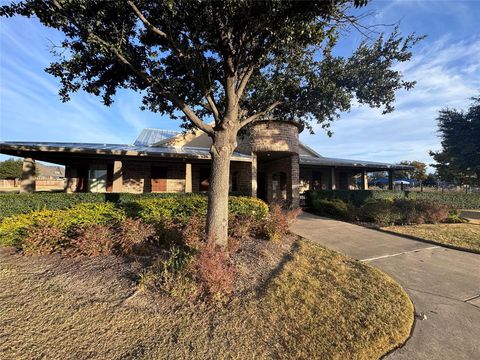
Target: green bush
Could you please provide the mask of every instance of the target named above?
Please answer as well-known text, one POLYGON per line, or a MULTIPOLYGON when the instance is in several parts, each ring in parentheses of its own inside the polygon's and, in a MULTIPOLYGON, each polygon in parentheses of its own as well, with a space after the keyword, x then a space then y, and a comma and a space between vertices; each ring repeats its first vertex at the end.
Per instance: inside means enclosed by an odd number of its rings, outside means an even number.
POLYGON ((385 200, 379 199, 377 200, 370 200, 356 210, 357 220, 374 223, 380 226, 388 226, 396 224, 404 225, 413 224, 436 223, 447 220, 449 215, 449 207, 445 205, 430 201, 410 199, 405 199, 385 200))
MULTIPOLYGON (((19 214, 26 214, 38 210, 58 210, 67 209, 81 203, 107 203, 123 204, 130 203, 142 200, 159 199, 157 200, 171 199, 166 202, 177 201, 187 208, 183 212, 195 212, 195 207, 199 204, 205 213, 207 198, 204 194, 186 193, 171 194, 173 193, 150 193, 142 194, 120 193, 73 193, 69 194, 65 193, 34 193, 32 194, 0 194, 0 221, 8 217, 19 214)), ((258 213, 260 217, 264 217, 268 212, 268 207, 259 199, 250 197, 230 196, 230 203, 231 212, 243 215, 252 213, 253 212, 258 213)))
POLYGON ((229 201, 229 212, 235 216, 244 217, 252 217, 256 219, 264 219, 268 215, 269 211, 268 205, 260 199, 253 197, 248 197, 230 196, 229 201))
POLYGON ((365 222, 371 222, 376 224, 380 226, 387 226, 392 225, 400 221, 401 215, 399 209, 394 206, 394 200, 379 200, 372 200, 367 202, 356 210, 356 215, 358 220, 365 222))
POLYGON ((62 230, 66 235, 70 235, 87 226, 104 224, 111 225, 117 224, 125 219, 125 212, 111 203, 94 203, 92 204, 78 204, 69 209, 59 210, 39 210, 24 214, 15 215, 8 218, 4 219, 0 225, 0 245, 19 245, 26 236, 35 228, 41 226, 50 226, 62 230))
MULTIPOLYGON (((143 199, 126 203, 122 205, 128 216, 141 218, 143 221, 155 223, 170 219, 180 223, 187 223, 192 216, 196 216, 205 217, 207 213, 208 199, 205 195, 196 194, 188 196, 175 196, 163 198, 149 199, 143 199)), ((254 217, 260 219, 265 218, 268 213, 268 207, 262 200, 251 197, 239 197, 231 196, 229 199, 229 211, 232 215, 240 217, 254 217)))
POLYGON ((308 191, 306 195, 307 206, 313 206, 313 201, 317 199, 328 200, 339 199, 345 202, 350 203, 358 207, 363 205, 370 200, 378 200, 383 199, 390 200, 399 199, 424 200, 438 203, 461 209, 480 209, 480 193, 444 192, 446 193, 436 192, 417 192, 401 191, 379 190, 322 190, 320 191, 308 191))
MULTIPOLYGON (((18 214, 5 218, 0 224, 0 245, 19 245, 32 229, 38 226, 49 226, 57 228, 65 232, 70 237, 83 228, 94 225, 102 225, 115 226, 125 220, 126 217, 137 218, 149 223, 164 224, 166 219, 178 226, 185 226, 193 216, 204 218, 207 212, 207 196, 200 194, 162 194, 162 196, 126 196, 116 204, 112 202, 84 203, 78 203, 68 208, 57 210, 46 209, 31 211, 25 214, 18 214)), ((230 215, 241 218, 252 217, 256 219, 264 219, 268 213, 268 206, 262 201, 256 198, 248 197, 236 197, 232 196, 229 200, 230 215)), ((67 202, 63 202, 63 206, 67 206, 67 202)), ((60 194, 69 196, 72 194, 60 194)), ((60 199, 66 199, 62 195, 60 199)))
POLYGON ((349 211, 347 203, 339 199, 333 199, 329 200, 321 199, 314 199, 313 202, 313 208, 316 214, 323 216, 335 218, 340 219, 348 219, 349 215, 349 211))

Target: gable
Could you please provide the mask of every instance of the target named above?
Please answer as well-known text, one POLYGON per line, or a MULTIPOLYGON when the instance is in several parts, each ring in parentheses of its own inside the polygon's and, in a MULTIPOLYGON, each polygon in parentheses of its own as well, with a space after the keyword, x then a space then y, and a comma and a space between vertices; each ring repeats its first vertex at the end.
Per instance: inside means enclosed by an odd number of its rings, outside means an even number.
POLYGON ((323 157, 322 156, 312 149, 306 145, 300 142, 299 145, 299 155, 304 155, 311 156, 319 158, 323 157))

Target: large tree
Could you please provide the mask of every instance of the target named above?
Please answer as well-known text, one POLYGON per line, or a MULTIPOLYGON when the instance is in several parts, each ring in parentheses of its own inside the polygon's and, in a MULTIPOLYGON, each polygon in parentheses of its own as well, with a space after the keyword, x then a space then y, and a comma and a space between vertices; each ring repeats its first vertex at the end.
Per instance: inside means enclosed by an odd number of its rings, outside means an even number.
POLYGON ((411 57, 410 49, 419 39, 413 35, 402 37, 396 29, 389 35, 377 34, 376 39, 351 11, 367 4, 366 0, 292 1, 227 0, 219 1, 184 0, 136 0, 122 1, 86 0, 28 0, 1 7, 0 16, 35 16, 45 25, 59 30, 66 35, 59 47, 56 60, 45 70, 60 79, 62 100, 67 101, 70 93, 82 90, 101 97, 105 105, 110 105, 118 88, 127 88, 143 94, 142 108, 183 119, 184 128, 199 128, 212 138, 211 154, 212 160, 207 221, 208 236, 221 245, 226 245, 228 221, 228 183, 230 158, 236 146, 237 132, 253 122, 263 118, 297 120, 312 130, 311 122, 316 122, 328 130, 329 123, 341 112, 349 110, 354 99, 359 103, 392 111, 396 89, 411 89, 414 83, 403 80, 402 74, 393 67, 398 62, 408 61, 411 57), (341 36, 347 34, 352 27, 368 36, 348 58, 336 56, 333 50, 341 36))
POLYGON ((456 182, 462 184, 471 184, 475 183, 480 187, 480 97, 472 98, 473 102, 466 111, 446 108, 440 111, 437 119, 438 123, 441 140, 442 150, 435 152, 429 152, 437 163, 432 165, 436 168, 439 176, 442 180, 456 182))
POLYGON ((10 158, 0 162, 0 179, 12 179, 21 178, 22 174, 23 160, 19 159, 10 158))

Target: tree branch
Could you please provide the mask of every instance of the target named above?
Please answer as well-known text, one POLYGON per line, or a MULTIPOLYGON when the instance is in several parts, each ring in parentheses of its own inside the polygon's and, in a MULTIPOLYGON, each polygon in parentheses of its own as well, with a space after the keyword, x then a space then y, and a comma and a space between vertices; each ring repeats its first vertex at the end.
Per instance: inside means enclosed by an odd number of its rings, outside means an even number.
POLYGON ((278 101, 276 101, 264 110, 249 117, 243 121, 241 123, 240 128, 241 128, 255 121, 264 116, 270 112, 283 103, 284 102, 278 101))
POLYGON ((199 86, 201 87, 205 94, 205 97, 209 105, 214 117, 216 124, 220 118, 218 109, 213 98, 209 93, 208 87, 205 83, 201 77, 195 75, 195 71, 188 65, 188 61, 186 56, 182 50, 179 47, 166 33, 162 31, 151 23, 147 19, 131 0, 126 1, 132 9, 136 15, 145 26, 147 28, 162 38, 166 39, 170 45, 177 54, 182 60, 185 67, 191 74, 192 80, 197 81, 199 86))
POLYGON ((213 115, 214 115, 215 123, 219 123, 220 121, 220 115, 218 109, 212 96, 210 95, 205 95, 206 98, 211 111, 212 111, 213 115))
MULTIPOLYGON (((212 126, 209 125, 203 122, 187 104, 178 96, 163 89, 151 79, 147 73, 135 67, 114 45, 103 39, 91 31, 84 29, 73 20, 63 13, 62 15, 64 16, 82 32, 84 32, 87 36, 87 42, 89 38, 94 39, 105 47, 116 56, 119 61, 131 69, 131 71, 152 88, 158 95, 163 96, 171 101, 176 106, 191 120, 194 125, 205 132, 210 135, 214 133, 212 126)), ((53 0, 53 4, 59 11, 63 12, 64 10, 60 3, 56 0, 53 0)))
POLYGON ((146 27, 159 36, 171 42, 166 33, 162 31, 149 22, 146 18, 140 11, 133 2, 129 0, 130 1, 127 1, 128 4, 132 9, 136 15, 142 22, 146 27))
POLYGON ((242 97, 248 83, 255 69, 255 65, 254 67, 253 65, 249 67, 243 76, 238 86, 236 91, 237 97, 239 100, 242 97))

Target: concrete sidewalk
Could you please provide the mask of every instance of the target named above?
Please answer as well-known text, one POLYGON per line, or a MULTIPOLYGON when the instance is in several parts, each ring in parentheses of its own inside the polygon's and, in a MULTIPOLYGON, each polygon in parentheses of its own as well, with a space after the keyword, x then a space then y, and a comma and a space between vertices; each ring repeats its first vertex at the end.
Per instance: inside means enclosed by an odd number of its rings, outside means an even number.
POLYGON ((292 229, 294 233, 317 242, 331 249, 341 252, 379 268, 387 273, 404 287, 414 303, 417 319, 413 335, 403 347, 388 355, 386 359, 392 360, 403 359, 456 359, 480 360, 480 255, 453 250, 365 228, 351 224, 304 213, 297 220, 292 229))

